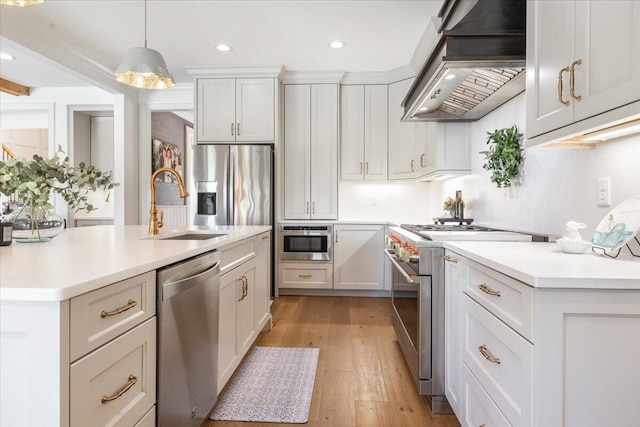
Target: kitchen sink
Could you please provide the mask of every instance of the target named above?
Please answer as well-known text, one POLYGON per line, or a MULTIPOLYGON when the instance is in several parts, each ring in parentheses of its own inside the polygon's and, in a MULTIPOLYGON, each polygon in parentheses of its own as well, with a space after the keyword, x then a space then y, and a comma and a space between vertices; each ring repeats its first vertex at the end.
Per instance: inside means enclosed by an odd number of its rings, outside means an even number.
POLYGON ((192 232, 169 237, 161 237, 157 240, 206 240, 215 238, 227 235, 227 233, 195 233, 192 232))

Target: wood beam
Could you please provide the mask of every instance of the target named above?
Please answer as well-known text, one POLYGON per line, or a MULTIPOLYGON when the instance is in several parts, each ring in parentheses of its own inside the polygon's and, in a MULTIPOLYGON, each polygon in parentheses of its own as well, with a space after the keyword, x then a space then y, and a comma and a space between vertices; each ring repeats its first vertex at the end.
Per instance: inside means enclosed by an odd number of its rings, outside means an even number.
POLYGON ((8 80, 0 78, 0 91, 16 96, 30 96, 30 88, 8 80))

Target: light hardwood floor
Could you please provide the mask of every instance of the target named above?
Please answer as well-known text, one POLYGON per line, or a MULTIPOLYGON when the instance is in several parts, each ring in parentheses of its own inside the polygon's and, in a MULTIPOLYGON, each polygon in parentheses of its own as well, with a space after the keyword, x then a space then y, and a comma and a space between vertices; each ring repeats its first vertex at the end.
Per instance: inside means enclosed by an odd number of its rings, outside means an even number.
MULTIPOLYGON (((313 347, 321 348, 309 419, 306 426, 411 427, 460 427, 455 415, 431 415, 426 398, 419 395, 403 357, 392 326, 390 299, 383 298, 324 297, 283 296, 276 299, 272 306, 274 325, 271 331, 263 333, 256 342, 258 346, 313 347)), ((257 423, 218 421, 209 421, 205 427, 245 427, 254 426, 269 427, 282 426, 291 427, 291 424, 257 423)))

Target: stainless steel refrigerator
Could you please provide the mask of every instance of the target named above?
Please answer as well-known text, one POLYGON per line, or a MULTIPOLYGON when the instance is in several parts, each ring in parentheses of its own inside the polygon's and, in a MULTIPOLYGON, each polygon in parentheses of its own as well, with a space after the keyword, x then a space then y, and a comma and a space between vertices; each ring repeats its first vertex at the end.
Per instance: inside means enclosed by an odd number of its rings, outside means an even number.
POLYGON ((273 225, 273 147, 269 145, 195 145, 192 154, 193 164, 192 197, 189 198, 191 223, 195 225, 273 225))

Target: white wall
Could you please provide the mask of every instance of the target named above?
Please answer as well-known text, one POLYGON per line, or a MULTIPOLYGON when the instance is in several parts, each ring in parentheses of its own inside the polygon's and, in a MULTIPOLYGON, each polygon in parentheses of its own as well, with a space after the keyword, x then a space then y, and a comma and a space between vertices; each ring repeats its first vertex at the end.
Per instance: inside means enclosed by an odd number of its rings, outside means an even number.
POLYGON ((506 189, 498 189, 489 179, 490 173, 482 168, 484 156, 477 153, 486 149, 486 132, 516 124, 520 130, 525 131, 525 92, 472 125, 471 132, 472 174, 445 181, 429 183, 423 195, 429 199, 429 217, 441 215, 444 200, 455 195, 455 190, 462 190, 464 199, 467 204, 465 216, 474 218, 476 223, 518 230, 557 235, 561 235, 568 220, 575 220, 589 224, 582 236, 590 241, 593 231, 604 216, 616 205, 631 196, 640 194, 640 175, 637 170, 640 160, 640 135, 635 135, 599 144, 593 149, 578 149, 534 148, 526 150, 522 185, 506 189), (612 208, 600 208, 596 206, 596 180, 600 177, 611 177, 612 208))

